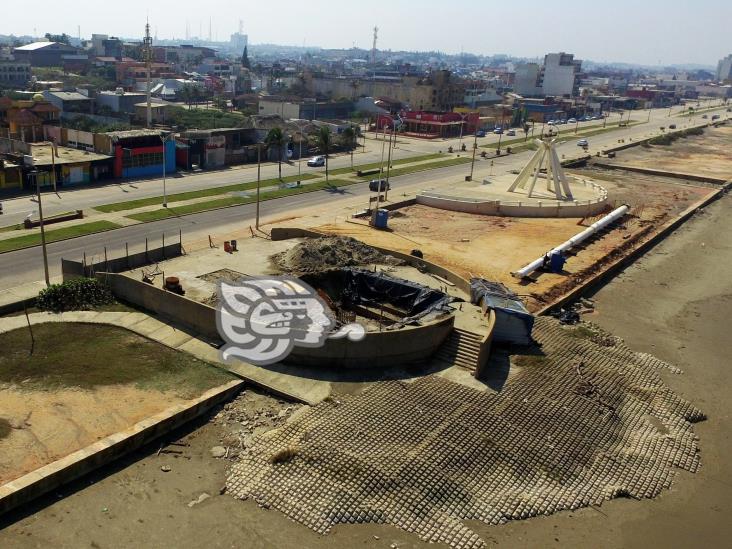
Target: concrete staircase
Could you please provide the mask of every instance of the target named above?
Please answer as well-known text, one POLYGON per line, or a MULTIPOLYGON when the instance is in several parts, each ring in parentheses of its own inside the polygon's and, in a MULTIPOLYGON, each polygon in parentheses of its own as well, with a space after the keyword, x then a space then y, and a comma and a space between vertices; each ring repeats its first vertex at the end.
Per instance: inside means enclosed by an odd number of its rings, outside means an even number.
POLYGON ((435 359, 473 371, 475 370, 478 364, 481 337, 479 334, 458 328, 454 328, 452 332, 448 337, 435 355, 435 359))

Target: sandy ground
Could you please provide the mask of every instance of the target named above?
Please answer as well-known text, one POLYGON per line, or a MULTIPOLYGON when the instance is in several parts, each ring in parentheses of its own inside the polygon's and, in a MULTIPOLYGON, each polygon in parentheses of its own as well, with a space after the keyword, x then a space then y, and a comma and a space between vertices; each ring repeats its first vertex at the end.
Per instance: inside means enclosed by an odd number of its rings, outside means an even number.
MULTIPOLYGON (((651 543, 664 547, 694 547, 702 540, 709 547, 727 547, 732 531, 728 516, 732 509, 732 468, 728 460, 732 447, 727 420, 730 414, 729 389, 732 377, 727 358, 732 352, 726 318, 732 308, 732 278, 719 275, 732 269, 732 250, 727 239, 732 229, 732 200, 728 198, 713 204, 596 295, 597 312, 590 319, 625 339, 634 349, 647 351, 683 367, 684 375, 662 374, 676 392, 703 408, 710 418, 696 427, 702 450, 702 469, 697 475, 681 474, 672 489, 653 501, 615 500, 593 508, 494 527, 472 524, 488 543, 512 547, 646 547, 651 543)), ((210 458, 210 449, 231 435, 231 426, 217 421, 189 426, 187 431, 172 434, 167 440, 183 440, 182 454, 156 456, 157 443, 112 466, 1 520, 0 546, 10 548, 53 547, 243 547, 424 547, 417 538, 387 526, 361 525, 336 527, 330 535, 321 537, 272 510, 261 509, 252 501, 239 502, 218 493, 223 484, 226 461, 210 458), (162 472, 160 466, 170 464, 172 472, 162 472), (195 504, 204 493, 212 497, 195 504)), ((260 398, 271 413, 288 407, 266 397, 252 395, 254 408, 260 398)))
POLYGON ((729 153, 729 147, 732 140, 732 126, 725 125, 714 128, 706 128, 703 135, 686 137, 676 140, 672 146, 654 145, 650 147, 639 146, 618 152, 614 160, 604 159, 602 162, 656 169, 661 169, 673 172, 701 175, 726 179, 732 178, 732 158, 729 153))
POLYGON ((678 214, 714 190, 708 187, 684 184, 672 179, 651 177, 639 177, 635 174, 621 173, 599 174, 594 170, 581 170, 578 174, 607 177, 599 182, 607 188, 616 206, 625 203, 632 206, 630 219, 595 239, 571 255, 561 274, 543 273, 532 282, 519 281, 510 274, 583 230, 594 220, 548 218, 542 219, 484 216, 449 211, 417 205, 404 208, 392 213, 389 222, 390 231, 381 231, 371 228, 363 221, 321 225, 315 229, 331 234, 348 235, 370 244, 408 253, 416 248, 423 252, 424 258, 444 266, 466 277, 477 276, 502 282, 522 296, 526 296, 530 310, 538 309, 558 285, 566 283, 568 276, 579 275, 594 267, 595 263, 612 252, 618 247, 678 214))
POLYGON ((98 387, 93 390, 71 389, 59 389, 51 391, 3 388, 0 392, 0 417, 6 418, 12 427, 9 436, 0 439, 0 485, 93 443, 100 439, 125 429, 134 424, 185 400, 172 393, 141 389, 124 385, 98 387))

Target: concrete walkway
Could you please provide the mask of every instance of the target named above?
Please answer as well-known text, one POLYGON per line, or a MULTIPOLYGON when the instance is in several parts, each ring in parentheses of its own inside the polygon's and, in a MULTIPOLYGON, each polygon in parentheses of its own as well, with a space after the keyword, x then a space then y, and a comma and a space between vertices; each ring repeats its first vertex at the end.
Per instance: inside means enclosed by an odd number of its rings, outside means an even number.
MULTIPOLYGON (((220 359, 219 351, 208 343, 173 325, 142 313, 134 312, 110 312, 76 311, 61 313, 33 313, 28 316, 32 325, 54 322, 70 322, 112 325, 126 329, 171 348, 185 352, 199 359, 224 369, 249 382, 280 396, 312 405, 319 403, 331 394, 331 386, 330 381, 311 379, 259 367, 237 360, 226 363, 220 359)), ((26 327, 28 323, 24 314, 17 316, 0 318, 0 333, 26 327)))

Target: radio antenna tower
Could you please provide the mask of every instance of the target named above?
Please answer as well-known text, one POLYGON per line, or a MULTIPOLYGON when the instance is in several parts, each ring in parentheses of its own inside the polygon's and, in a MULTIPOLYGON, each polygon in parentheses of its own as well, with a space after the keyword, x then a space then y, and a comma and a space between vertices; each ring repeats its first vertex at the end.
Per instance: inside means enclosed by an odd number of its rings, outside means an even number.
POLYGON ((152 124, 151 95, 151 74, 152 52, 152 39, 150 33, 150 29, 149 20, 147 20, 145 28, 145 37, 143 41, 143 48, 146 71, 146 117, 147 127, 150 128, 152 124))
POLYGON ((376 61, 376 50, 378 34, 378 28, 376 25, 373 29, 373 42, 371 54, 371 64, 374 65, 376 61))

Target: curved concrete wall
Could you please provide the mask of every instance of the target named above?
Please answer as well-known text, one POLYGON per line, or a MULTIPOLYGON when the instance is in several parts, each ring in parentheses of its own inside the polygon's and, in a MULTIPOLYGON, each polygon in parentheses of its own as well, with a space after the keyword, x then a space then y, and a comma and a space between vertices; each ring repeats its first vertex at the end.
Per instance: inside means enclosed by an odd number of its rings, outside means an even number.
POLYGON ((385 368, 406 365, 410 363, 429 360, 452 331, 455 317, 451 314, 445 317, 421 326, 408 326, 398 330, 367 333, 361 342, 351 342, 347 338, 335 339, 328 339, 323 347, 313 348, 295 347, 284 362, 303 366, 353 368, 385 368))
POLYGON ((430 194, 419 194, 416 203, 445 210, 477 214, 488 215, 518 217, 585 217, 598 214, 606 208, 608 201, 606 196, 596 201, 589 201, 570 203, 558 203, 554 201, 549 201, 537 203, 523 203, 519 202, 503 203, 499 201, 484 201, 430 194))

